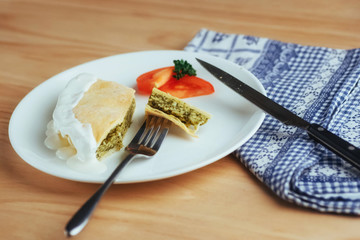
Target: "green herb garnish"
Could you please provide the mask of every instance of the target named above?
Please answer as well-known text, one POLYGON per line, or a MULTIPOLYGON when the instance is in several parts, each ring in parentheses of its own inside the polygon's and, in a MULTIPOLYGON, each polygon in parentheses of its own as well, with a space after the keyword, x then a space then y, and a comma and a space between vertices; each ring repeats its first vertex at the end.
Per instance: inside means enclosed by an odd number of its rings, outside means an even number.
POLYGON ((196 76, 196 71, 192 66, 192 65, 185 60, 185 61, 181 59, 182 60, 175 60, 173 61, 175 66, 175 68, 173 72, 176 74, 172 76, 178 79, 178 80, 186 75, 192 76, 196 76))

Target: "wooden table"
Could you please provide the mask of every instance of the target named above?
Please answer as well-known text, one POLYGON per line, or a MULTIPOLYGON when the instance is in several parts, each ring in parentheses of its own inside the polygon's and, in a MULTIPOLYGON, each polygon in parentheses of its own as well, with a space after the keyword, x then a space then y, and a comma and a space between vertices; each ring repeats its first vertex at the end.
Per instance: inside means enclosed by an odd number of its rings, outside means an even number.
MULTIPOLYGON (((0 138, 1 142, 0 179, 0 239, 64 239, 64 225, 81 204, 97 189, 98 185, 65 180, 48 175, 31 167, 16 154, 10 144, 8 134, 8 122, 15 107, 30 90, 57 73, 79 64, 106 56, 135 51, 166 49, 183 49, 201 27, 223 32, 247 34, 303 44, 346 49, 360 47, 360 2, 356 0, 280 0, 221 0, 190 0, 182 1, 150 0, 99 1, 93 0, 0 0, 0 138)), ((230 155, 215 163, 201 169, 173 178, 152 182, 112 186, 101 202, 86 229, 73 239, 278 239, 359 239, 360 218, 354 217, 320 213, 292 205, 281 200, 253 176, 230 155)))

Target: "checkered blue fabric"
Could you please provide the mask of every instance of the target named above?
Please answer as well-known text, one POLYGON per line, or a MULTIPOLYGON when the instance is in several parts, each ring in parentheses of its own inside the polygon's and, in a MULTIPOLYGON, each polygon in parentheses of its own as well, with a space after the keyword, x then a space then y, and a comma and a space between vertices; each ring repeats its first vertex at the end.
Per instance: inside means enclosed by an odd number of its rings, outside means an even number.
MULTIPOLYGON (((206 53, 227 59, 245 67, 255 75, 263 83, 269 97, 310 122, 319 124, 358 147, 360 146, 360 49, 345 50, 306 46, 250 36, 234 34, 227 34, 201 29, 185 48, 186 51, 206 53)), ((266 116, 262 125, 255 135, 239 149, 234 152, 235 156, 259 179, 276 193, 279 197, 302 206, 325 212, 352 214, 360 215, 360 171, 309 138, 303 130, 283 124, 270 116, 266 116)))

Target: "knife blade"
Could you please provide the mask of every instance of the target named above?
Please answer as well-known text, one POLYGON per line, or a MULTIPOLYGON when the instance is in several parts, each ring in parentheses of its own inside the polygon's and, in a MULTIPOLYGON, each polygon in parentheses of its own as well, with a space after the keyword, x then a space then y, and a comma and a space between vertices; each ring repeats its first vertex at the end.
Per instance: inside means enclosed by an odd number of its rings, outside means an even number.
POLYGON ((211 64, 200 59, 196 58, 197 61, 209 72, 216 78, 236 92, 254 104, 265 112, 287 125, 295 126, 305 130, 310 137, 350 163, 357 168, 360 169, 360 149, 345 140, 334 134, 318 124, 308 122, 269 98, 230 74, 211 64))

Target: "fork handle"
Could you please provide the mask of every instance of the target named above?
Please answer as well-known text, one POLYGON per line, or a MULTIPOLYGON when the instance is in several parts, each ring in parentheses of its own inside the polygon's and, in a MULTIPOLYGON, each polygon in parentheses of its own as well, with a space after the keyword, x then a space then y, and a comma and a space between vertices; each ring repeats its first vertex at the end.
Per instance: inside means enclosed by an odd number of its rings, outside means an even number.
POLYGON ((110 176, 104 183, 83 205, 74 215, 67 224, 65 228, 65 235, 69 237, 76 235, 85 227, 95 208, 104 194, 114 181, 122 169, 132 160, 135 155, 133 154, 129 154, 117 167, 110 176))

